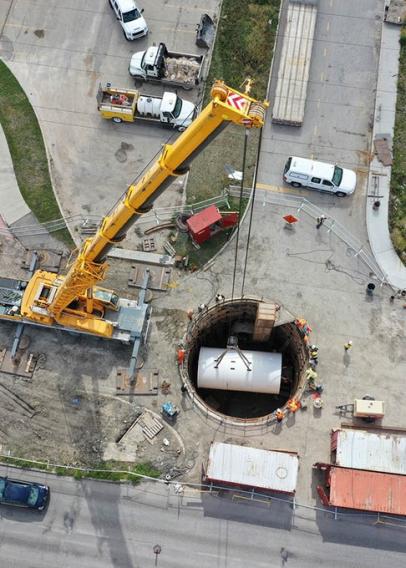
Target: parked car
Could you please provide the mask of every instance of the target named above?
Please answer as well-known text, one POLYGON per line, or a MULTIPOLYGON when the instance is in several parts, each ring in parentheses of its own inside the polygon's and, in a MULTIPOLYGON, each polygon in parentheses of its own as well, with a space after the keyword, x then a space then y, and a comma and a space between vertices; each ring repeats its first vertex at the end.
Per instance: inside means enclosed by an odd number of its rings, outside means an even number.
POLYGON ((41 511, 46 507, 49 497, 50 491, 48 486, 33 482, 29 482, 8 478, 10 477, 0 477, 0 504, 23 507, 34 509, 41 511))
POLYGON ((333 193, 341 197, 352 194, 355 190, 356 186, 356 174, 351 170, 340 167, 340 166, 298 157, 289 157, 285 165, 283 177, 284 181, 296 188, 305 187, 329 193, 333 193))
POLYGON ((110 5, 114 11, 118 20, 119 20, 122 27, 125 38, 130 41, 147 35, 149 30, 146 22, 142 14, 144 10, 139 10, 134 0, 109 0, 110 5))

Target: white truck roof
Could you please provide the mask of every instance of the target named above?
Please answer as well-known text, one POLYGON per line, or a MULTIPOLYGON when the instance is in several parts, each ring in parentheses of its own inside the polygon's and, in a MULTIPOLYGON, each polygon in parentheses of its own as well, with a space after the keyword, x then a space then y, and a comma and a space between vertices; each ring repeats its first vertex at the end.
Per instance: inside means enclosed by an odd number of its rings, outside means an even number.
POLYGON ((130 11, 134 9, 138 9, 138 8, 134 0, 116 0, 119 7, 122 12, 126 12, 130 11))
POLYGON ((292 157, 292 159, 289 171, 296 171, 306 175, 320 177, 326 179, 331 180, 333 176, 335 166, 331 164, 326 163, 298 157, 292 157))

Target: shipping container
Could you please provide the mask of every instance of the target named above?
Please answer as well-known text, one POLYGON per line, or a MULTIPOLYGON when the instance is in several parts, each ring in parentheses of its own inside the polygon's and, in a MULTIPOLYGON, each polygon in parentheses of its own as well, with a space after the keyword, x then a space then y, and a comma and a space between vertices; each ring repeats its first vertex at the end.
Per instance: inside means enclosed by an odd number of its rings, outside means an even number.
POLYGON ((235 486, 245 488, 294 494, 296 489, 299 461, 298 453, 290 452, 258 449, 250 447, 224 443, 212 443, 205 475, 205 480, 217 484, 229 486, 235 486))
POLYGON ((339 467, 333 465, 317 463, 313 466, 325 472, 324 485, 317 485, 317 490, 323 504, 339 508, 344 508, 398 515, 406 515, 406 476, 402 475, 339 467))
POLYGON ((338 466, 406 475, 406 432, 400 432, 388 429, 370 430, 347 428, 340 428, 342 429, 333 430, 331 436, 331 451, 332 463, 338 466))

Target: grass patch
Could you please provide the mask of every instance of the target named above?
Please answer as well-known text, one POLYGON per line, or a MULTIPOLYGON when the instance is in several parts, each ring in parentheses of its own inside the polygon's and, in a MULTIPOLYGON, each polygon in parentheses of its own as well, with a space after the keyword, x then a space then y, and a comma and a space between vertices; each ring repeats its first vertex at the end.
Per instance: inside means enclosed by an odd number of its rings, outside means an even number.
MULTIPOLYGON (((25 201, 39 222, 43 223, 61 218, 61 213, 54 195, 48 168, 48 163, 42 135, 37 118, 27 97, 17 80, 5 64, 0 60, 0 122, 3 128, 8 144, 18 185, 25 201)), ((73 246, 73 242, 67 229, 52 234, 70 246, 73 246)))
MULTIPOLYGON (((194 246, 188 233, 178 232, 177 238, 174 246, 178 255, 189 257, 189 269, 193 271, 202 267, 223 247, 230 237, 233 229, 230 228, 215 235, 210 239, 201 245, 199 249, 194 246)), ((239 198, 228 197, 228 201, 231 209, 224 209, 225 212, 234 211, 239 211, 239 198)), ((248 199, 243 199, 242 206, 242 214, 243 214, 248 203, 248 199)), ((223 208, 219 207, 221 213, 222 209, 223 208)))
POLYGON ((406 115, 405 111, 406 105, 406 27, 403 27, 401 34, 401 43, 399 63, 398 88, 395 127, 393 145, 393 161, 391 181, 391 191, 389 221, 391 235, 394 246, 402 261, 406 264, 406 115))
MULTIPOLYGON (((216 41, 206 86, 205 102, 208 102, 212 85, 216 79, 222 79, 229 86, 237 89, 241 88, 245 79, 249 77, 255 80, 251 95, 259 100, 265 99, 278 21, 280 0, 253 0, 242 5, 241 0, 223 0, 216 41)), ((230 124, 213 142, 206 147, 192 163, 187 189, 189 203, 200 201, 219 194, 228 180, 224 171, 224 164, 230 164, 237 170, 241 170, 245 130, 239 126, 230 124)), ((248 145, 245 178, 245 185, 251 187, 256 160, 259 137, 258 129, 253 129, 250 133, 248 145)))
POLYGON ((10 456, 0 456, 0 463, 7 464, 24 469, 38 469, 53 473, 59 476, 70 476, 77 480, 84 479, 93 479, 115 481, 128 481, 135 485, 142 481, 142 476, 153 478, 159 478, 161 472, 148 463, 143 463, 134 465, 123 462, 104 462, 90 469, 65 466, 57 466, 47 463, 17 458, 10 456))
MULTIPOLYGON (((243 4, 240 0, 223 0, 211 65, 206 85, 205 102, 209 101, 211 86, 216 79, 221 79, 232 88, 241 89, 244 81, 247 77, 255 79, 251 95, 259 100, 265 99, 273 52, 279 13, 280 0, 253 0, 243 4)), ((187 203, 192 204, 220 194, 229 183, 224 167, 227 163, 237 170, 242 170, 245 130, 240 126, 231 124, 192 161, 187 188, 187 203)), ((179 254, 189 254, 191 265, 202 266, 227 241, 227 235, 221 233, 203 245, 197 252, 184 236, 180 236, 175 247, 179 254)), ((259 139, 259 129, 252 129, 249 133, 246 162, 244 186, 251 187, 255 170, 259 139)), ((238 200, 236 200, 233 210, 239 210, 238 200)), ((247 204, 244 201, 242 212, 247 204)))

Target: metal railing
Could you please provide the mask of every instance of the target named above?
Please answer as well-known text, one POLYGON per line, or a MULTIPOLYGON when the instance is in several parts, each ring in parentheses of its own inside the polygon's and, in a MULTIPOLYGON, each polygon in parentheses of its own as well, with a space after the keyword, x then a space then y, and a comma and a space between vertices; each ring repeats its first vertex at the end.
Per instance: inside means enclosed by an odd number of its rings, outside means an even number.
MULTIPOLYGON (((20 226, 16 227, 9 226, 4 228, 0 228, 0 234, 8 235, 12 234, 15 238, 22 237, 45 235, 59 230, 64 229, 68 226, 79 226, 90 221, 98 225, 101 221, 102 217, 98 215, 85 215, 77 214, 47 222, 20 226)), ((224 190, 222 194, 197 203, 180 205, 153 209, 141 217, 137 223, 153 223, 158 224, 161 222, 170 220, 176 215, 180 213, 188 213, 193 214, 211 205, 223 205, 230 209, 228 198, 228 191, 224 190)))
MULTIPOLYGON (((206 495, 221 498, 221 496, 229 494, 233 500, 233 494, 240 498, 242 504, 249 501, 254 502, 264 502, 268 505, 279 503, 290 509, 292 513, 292 519, 299 509, 310 510, 320 514, 325 514, 335 520, 345 519, 361 521, 369 525, 384 525, 389 527, 406 528, 406 517, 376 512, 369 512, 353 510, 342 510, 337 508, 300 503, 294 495, 278 496, 274 493, 261 492, 252 488, 246 491, 242 488, 228 487, 224 485, 217 485, 211 482, 203 482, 196 483, 164 478, 155 478, 127 470, 99 469, 66 465, 53 463, 49 460, 45 461, 33 460, 14 457, 10 452, 6 454, 0 454, 0 465, 14 469, 32 470, 37 472, 59 476, 64 475, 69 476, 69 470, 72 476, 75 472, 92 473, 101 473, 122 474, 129 477, 167 486, 169 498, 171 492, 179 498, 181 505, 183 497, 190 499, 195 497, 200 498, 206 495), (18 461, 31 465, 29 466, 19 466, 18 461), (14 465, 8 461, 14 459, 17 463, 14 465)), ((122 481, 109 481, 122 484, 122 481)), ((89 477, 89 481, 98 479, 89 477)), ((269 510, 272 516, 272 506, 269 510)))
MULTIPOLYGON (((380 268, 373 257, 365 251, 369 244, 362 242, 353 235, 339 222, 329 215, 325 214, 323 210, 313 204, 306 199, 299 196, 278 193, 265 190, 256 189, 256 199, 261 199, 267 203, 278 206, 284 206, 295 210, 297 215, 302 212, 316 220, 320 216, 325 215, 326 217, 323 224, 328 233, 332 233, 336 236, 352 250, 354 254, 354 258, 359 258, 369 269, 375 276, 382 285, 389 283, 387 277, 380 268)), ((229 190, 229 195, 233 197, 238 197, 241 189, 231 186, 229 190)), ((249 198, 251 195, 251 190, 247 188, 243 193, 243 198, 249 198)))

